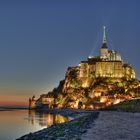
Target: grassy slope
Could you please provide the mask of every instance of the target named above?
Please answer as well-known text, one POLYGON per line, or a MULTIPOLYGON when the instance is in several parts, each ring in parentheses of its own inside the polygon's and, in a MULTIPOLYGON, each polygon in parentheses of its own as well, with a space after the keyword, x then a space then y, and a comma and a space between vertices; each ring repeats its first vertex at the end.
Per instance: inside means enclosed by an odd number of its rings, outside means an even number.
POLYGON ((140 112, 140 99, 135 99, 137 100, 130 100, 122 102, 116 105, 110 106, 112 107, 107 108, 107 110, 114 110, 119 111, 134 112, 140 112))

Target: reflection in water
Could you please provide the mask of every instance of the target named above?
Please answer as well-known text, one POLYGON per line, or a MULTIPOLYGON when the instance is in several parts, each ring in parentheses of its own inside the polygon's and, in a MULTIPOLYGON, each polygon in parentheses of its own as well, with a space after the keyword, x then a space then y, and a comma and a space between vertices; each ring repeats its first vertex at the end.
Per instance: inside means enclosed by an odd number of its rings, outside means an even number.
POLYGON ((32 110, 33 111, 23 110, 13 110, 9 111, 0 111, 0 140, 13 140, 31 132, 35 132, 47 127, 51 126, 52 124, 64 122, 70 120, 66 117, 65 117, 58 115, 52 115, 48 113, 38 113, 32 110))
POLYGON ((31 123, 32 125, 36 125, 34 124, 37 123, 41 126, 44 127, 49 127, 54 124, 66 122, 70 119, 67 117, 63 117, 65 116, 51 114, 46 112, 47 113, 42 112, 42 113, 34 111, 35 110, 29 110, 28 116, 29 114, 29 120, 28 118, 30 124, 31 123))

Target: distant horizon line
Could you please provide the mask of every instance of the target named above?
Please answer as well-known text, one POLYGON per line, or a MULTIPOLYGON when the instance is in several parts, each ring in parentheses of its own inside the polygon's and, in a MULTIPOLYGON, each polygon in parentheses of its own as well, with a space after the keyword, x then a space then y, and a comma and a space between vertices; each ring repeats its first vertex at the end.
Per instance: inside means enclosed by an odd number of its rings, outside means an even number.
POLYGON ((10 109, 14 108, 12 109, 17 108, 28 108, 28 105, 0 105, 0 108, 10 108, 8 109, 12 108, 10 109))

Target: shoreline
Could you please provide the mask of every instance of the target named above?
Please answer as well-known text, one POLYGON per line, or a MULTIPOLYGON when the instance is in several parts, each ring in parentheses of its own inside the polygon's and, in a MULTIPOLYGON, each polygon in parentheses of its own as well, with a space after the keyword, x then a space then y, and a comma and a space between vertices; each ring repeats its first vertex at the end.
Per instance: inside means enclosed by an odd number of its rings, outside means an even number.
POLYGON ((36 132, 30 133, 20 137, 15 140, 45 140, 43 139, 52 140, 57 140, 64 139, 62 140, 73 139, 80 139, 80 136, 88 130, 86 129, 89 129, 94 121, 94 120, 98 118, 99 113, 98 111, 86 110, 68 109, 48 109, 46 110, 37 110, 35 111, 42 112, 48 112, 52 114, 58 114, 72 118, 67 122, 59 124, 55 124, 51 126, 48 128, 43 129, 36 132))
POLYGON ((75 119, 80 117, 81 116, 85 115, 89 113, 95 112, 99 112, 100 111, 90 110, 86 109, 88 110, 82 109, 60 109, 54 108, 52 109, 45 109, 39 110, 41 109, 34 110, 37 112, 44 112, 45 114, 45 112, 53 114, 57 114, 68 117, 71 117, 75 119))
POLYGON ((3 111, 11 111, 24 110, 29 110, 26 108, 0 108, 0 112, 3 111))

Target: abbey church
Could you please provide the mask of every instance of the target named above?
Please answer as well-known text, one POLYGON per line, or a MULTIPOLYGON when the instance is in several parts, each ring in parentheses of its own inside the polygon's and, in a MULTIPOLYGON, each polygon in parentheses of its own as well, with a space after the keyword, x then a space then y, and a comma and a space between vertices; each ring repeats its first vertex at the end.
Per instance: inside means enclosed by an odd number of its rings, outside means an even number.
POLYGON ((109 77, 120 78, 124 77, 128 79, 132 79, 135 78, 135 73, 133 69, 129 64, 125 64, 121 58, 120 54, 113 50, 109 50, 107 46, 107 42, 106 37, 105 27, 104 26, 103 37, 102 46, 100 50, 100 56, 94 57, 89 57, 87 61, 82 61, 79 66, 80 70, 79 73, 79 77, 88 77, 92 76, 97 77, 109 77))

